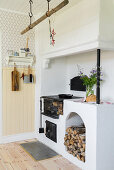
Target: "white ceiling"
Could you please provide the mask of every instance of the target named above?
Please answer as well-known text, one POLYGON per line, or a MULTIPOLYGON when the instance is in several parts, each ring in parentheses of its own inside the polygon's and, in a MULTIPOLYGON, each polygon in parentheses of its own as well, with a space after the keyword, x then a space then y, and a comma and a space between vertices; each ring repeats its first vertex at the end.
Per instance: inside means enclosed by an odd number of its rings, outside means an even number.
MULTIPOLYGON (((29 0, 0 0, 0 8, 6 9, 8 10, 15 11, 28 14, 30 6, 29 8, 29 0)), ((47 0, 33 0, 33 8, 32 6, 33 10, 33 14, 37 15, 38 14, 44 11, 47 11, 47 0)), ((51 7, 55 6, 61 2, 63 1, 61 0, 51 0, 50 4, 50 8, 51 7)))
MULTIPOLYGON (((24 13, 28 15, 29 9, 30 8, 29 5, 29 0, 0 0, 0 8, 7 10, 9 10, 19 12, 24 13)), ((44 13, 47 11, 47 0, 33 0, 33 14, 36 15, 44 13)), ((55 7, 64 0, 51 0, 50 4, 50 8, 54 8, 55 7)), ((68 0, 70 1, 70 5, 74 5, 77 1, 80 1, 78 0, 68 0)))

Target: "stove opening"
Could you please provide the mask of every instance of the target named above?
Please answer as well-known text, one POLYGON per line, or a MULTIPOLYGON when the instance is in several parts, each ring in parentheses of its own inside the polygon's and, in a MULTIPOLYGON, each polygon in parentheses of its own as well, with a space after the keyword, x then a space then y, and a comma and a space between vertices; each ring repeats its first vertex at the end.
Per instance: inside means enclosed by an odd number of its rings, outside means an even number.
POLYGON ((57 143, 57 125, 53 123, 46 120, 46 137, 57 143))

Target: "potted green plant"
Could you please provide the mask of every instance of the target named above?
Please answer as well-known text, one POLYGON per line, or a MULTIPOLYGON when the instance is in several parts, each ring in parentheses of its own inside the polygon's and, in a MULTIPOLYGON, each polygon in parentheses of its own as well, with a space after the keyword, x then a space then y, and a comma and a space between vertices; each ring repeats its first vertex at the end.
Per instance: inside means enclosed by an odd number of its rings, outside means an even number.
MULTIPOLYGON (((85 75, 80 69, 79 75, 83 81, 83 85, 87 86, 86 87, 86 97, 91 96, 89 95, 94 95, 94 89, 93 88, 95 84, 96 86, 97 82, 97 69, 95 68, 93 68, 90 72, 89 76, 85 75)), ((101 71, 100 75, 103 76, 101 71)), ((102 81, 102 79, 99 80, 102 81)))

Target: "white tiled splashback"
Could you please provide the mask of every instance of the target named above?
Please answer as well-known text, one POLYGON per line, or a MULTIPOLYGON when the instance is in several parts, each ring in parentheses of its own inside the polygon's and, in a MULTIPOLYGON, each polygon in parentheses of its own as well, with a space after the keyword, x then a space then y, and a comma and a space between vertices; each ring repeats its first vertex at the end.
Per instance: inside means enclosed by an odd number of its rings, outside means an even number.
POLYGON ((35 34, 34 29, 29 31, 29 32, 23 35, 20 34, 21 31, 26 28, 29 24, 29 18, 28 16, 14 13, 1 10, 0 11, 0 30, 2 34, 2 38, 1 42, 2 48, 2 62, 3 66, 6 66, 6 62, 5 58, 7 57, 7 50, 10 50, 19 51, 20 48, 22 48, 26 47, 26 40, 28 36, 29 38, 29 48, 30 48, 32 53, 35 53, 35 34))

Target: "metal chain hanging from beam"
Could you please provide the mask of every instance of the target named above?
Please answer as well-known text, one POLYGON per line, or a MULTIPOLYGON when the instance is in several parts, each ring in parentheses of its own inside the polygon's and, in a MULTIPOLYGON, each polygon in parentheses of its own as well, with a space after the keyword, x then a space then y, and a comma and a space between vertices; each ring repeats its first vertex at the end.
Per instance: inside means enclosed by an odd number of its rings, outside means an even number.
POLYGON ((30 6, 30 10, 29 15, 30 19, 30 23, 29 27, 31 28, 32 20, 33 15, 32 11, 32 7, 33 1, 31 0, 29 0, 30 6))

